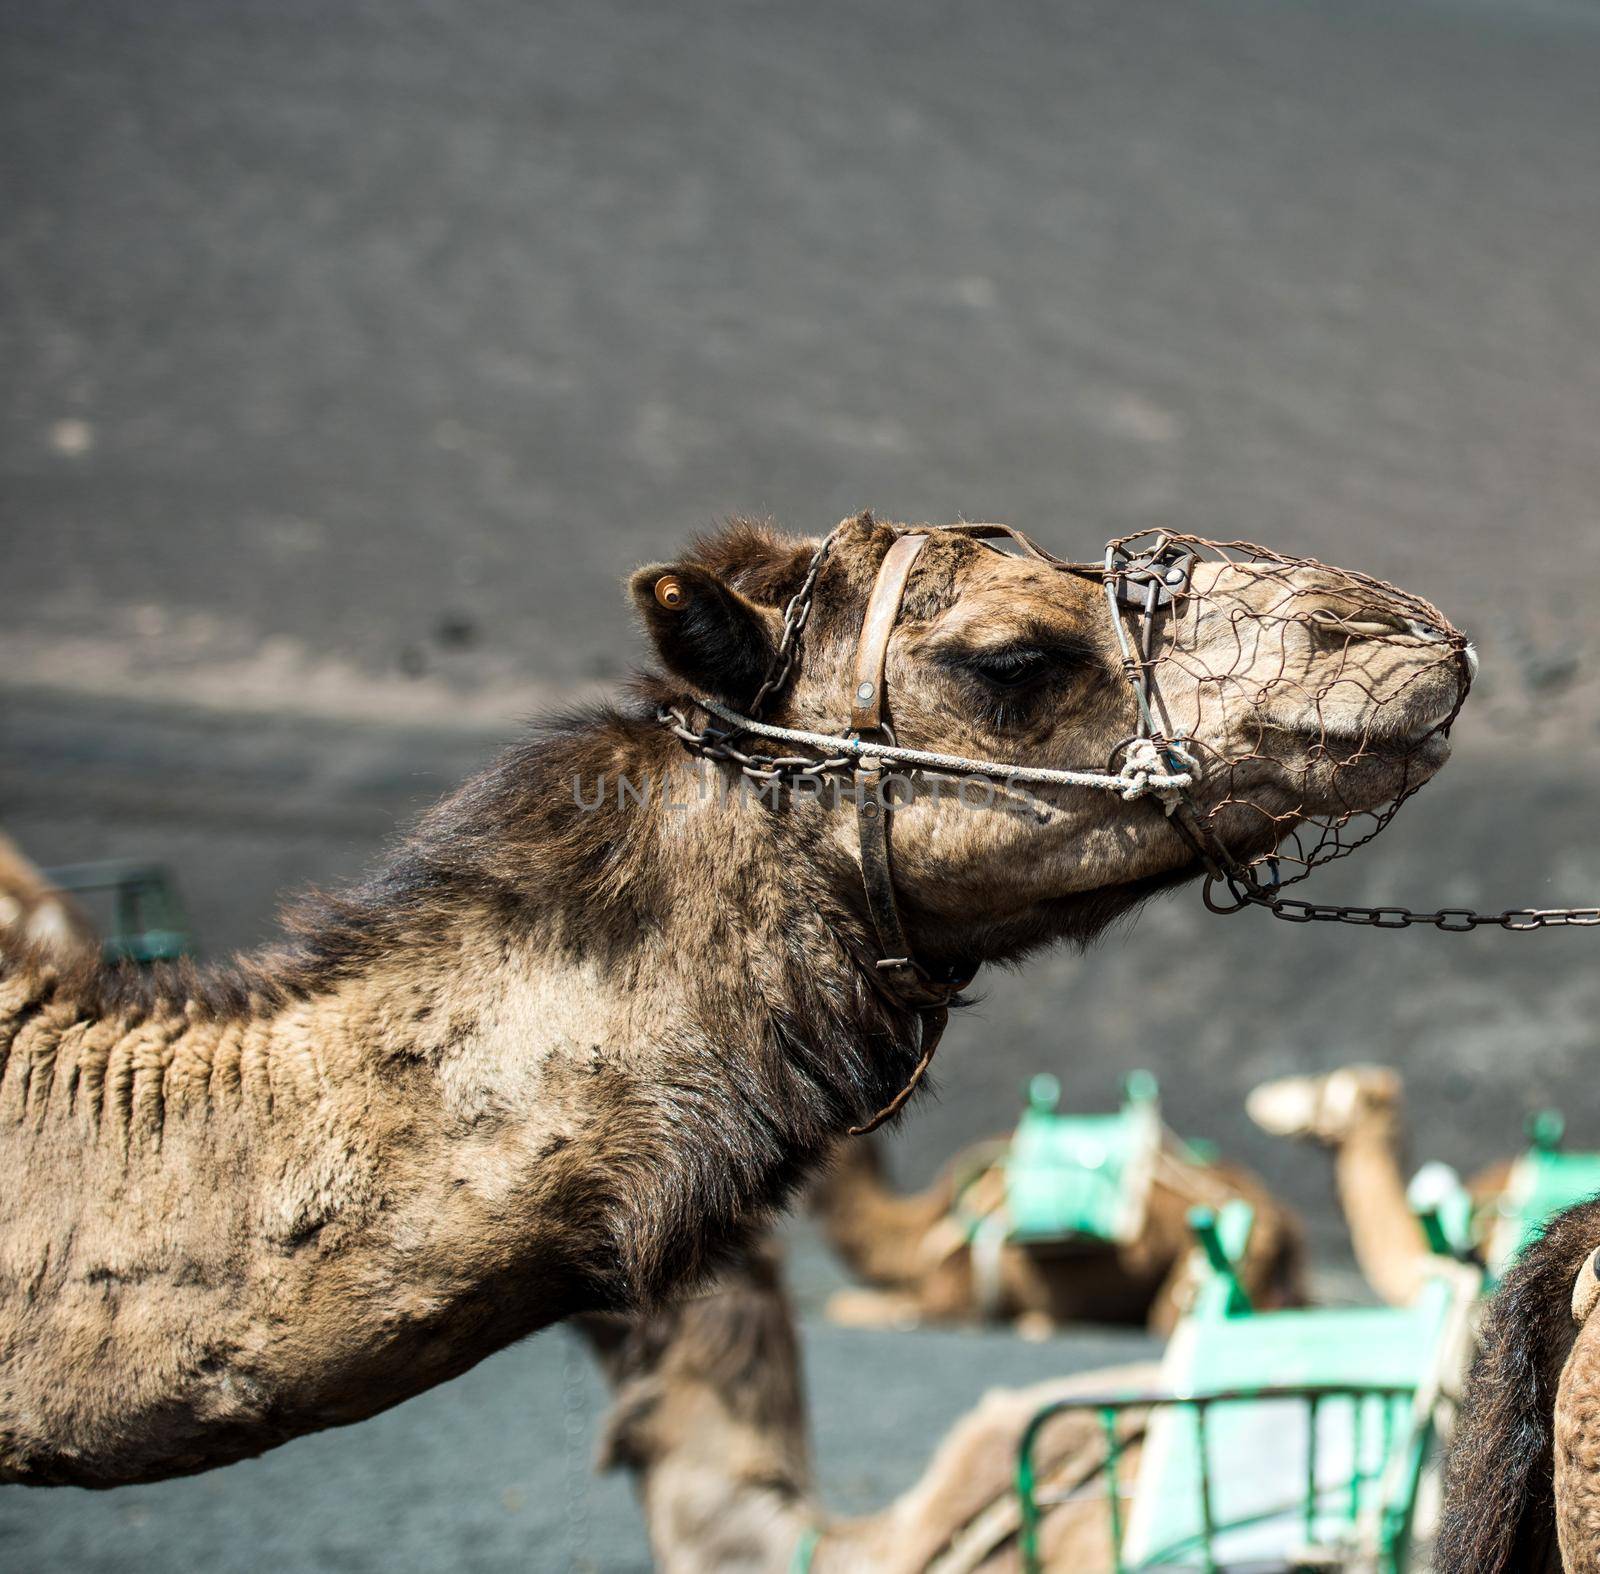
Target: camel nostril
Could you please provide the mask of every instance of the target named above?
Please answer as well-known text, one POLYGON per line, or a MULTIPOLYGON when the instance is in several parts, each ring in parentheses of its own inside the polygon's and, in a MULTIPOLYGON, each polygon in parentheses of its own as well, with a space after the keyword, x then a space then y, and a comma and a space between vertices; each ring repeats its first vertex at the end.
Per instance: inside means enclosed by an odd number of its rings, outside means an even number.
POLYGON ((1310 624, 1324 635, 1334 640, 1347 641, 1353 637, 1359 639, 1379 639, 1416 631, 1409 621, 1373 612, 1362 615, 1345 615, 1323 608, 1311 613, 1310 624))

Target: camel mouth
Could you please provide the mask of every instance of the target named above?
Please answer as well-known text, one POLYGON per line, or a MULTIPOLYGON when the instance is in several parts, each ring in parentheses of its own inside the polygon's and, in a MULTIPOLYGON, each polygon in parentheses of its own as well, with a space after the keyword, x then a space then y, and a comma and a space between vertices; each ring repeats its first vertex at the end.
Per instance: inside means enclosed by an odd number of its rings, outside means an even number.
POLYGON ((1301 739, 1308 761, 1331 765, 1336 768, 1354 767, 1367 763, 1405 765, 1415 761, 1435 771, 1448 760, 1452 747, 1448 732, 1440 722, 1391 736, 1375 735, 1370 732, 1325 732, 1313 739, 1301 739))
POLYGON ((1425 756, 1442 764, 1449 755, 1449 734, 1467 696, 1464 686, 1454 683, 1431 683, 1414 691, 1403 709, 1387 701, 1343 717, 1328 715, 1319 709, 1315 716, 1303 715, 1264 722, 1261 736, 1277 739, 1286 751, 1302 751, 1306 757, 1353 764, 1365 759, 1425 756))
POLYGON ((1452 752, 1452 744, 1444 724, 1436 722, 1392 738, 1370 736, 1345 742, 1329 738, 1323 756, 1338 768, 1357 766, 1369 762, 1403 772, 1409 780, 1420 782, 1429 779, 1448 762, 1452 752), (1346 747, 1351 751, 1343 756, 1337 751, 1346 747))
POLYGON ((1447 725, 1441 723, 1403 746, 1402 763, 1420 765, 1430 776, 1447 763, 1453 751, 1447 725))

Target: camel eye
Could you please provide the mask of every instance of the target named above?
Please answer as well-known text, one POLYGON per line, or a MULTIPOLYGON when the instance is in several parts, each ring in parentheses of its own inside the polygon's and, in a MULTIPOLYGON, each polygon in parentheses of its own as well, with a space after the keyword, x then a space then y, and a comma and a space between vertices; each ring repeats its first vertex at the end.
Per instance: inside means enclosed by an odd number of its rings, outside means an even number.
POLYGON ((1036 683, 1056 669, 1057 661, 1049 652, 1030 648, 1010 648, 997 651, 971 655, 968 659, 970 668, 988 683, 1000 689, 1019 689, 1036 683))

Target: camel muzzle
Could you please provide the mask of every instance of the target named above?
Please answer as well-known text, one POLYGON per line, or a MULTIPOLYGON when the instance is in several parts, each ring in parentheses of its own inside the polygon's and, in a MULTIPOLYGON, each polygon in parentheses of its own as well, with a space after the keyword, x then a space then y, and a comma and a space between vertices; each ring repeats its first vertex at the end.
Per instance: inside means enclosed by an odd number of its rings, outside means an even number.
POLYGON ((1208 905, 1223 912, 1278 892, 1372 840, 1445 760, 1447 734, 1466 698, 1477 663, 1469 642, 1432 603, 1373 577, 1246 543, 1164 534, 1124 538, 1108 547, 1105 570, 1128 674, 1138 699, 1141 733, 1160 749, 1171 739, 1194 766, 1196 781, 1181 797, 1174 819, 1207 869, 1208 905), (1234 898, 1232 908, 1213 895, 1219 884, 1234 898))

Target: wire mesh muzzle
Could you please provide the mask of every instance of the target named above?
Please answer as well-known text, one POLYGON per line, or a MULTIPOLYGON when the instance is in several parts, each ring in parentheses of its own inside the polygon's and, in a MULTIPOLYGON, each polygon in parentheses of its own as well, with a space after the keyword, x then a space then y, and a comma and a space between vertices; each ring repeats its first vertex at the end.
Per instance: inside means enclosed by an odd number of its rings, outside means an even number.
POLYGON ((1191 757, 1201 777, 1185 804, 1204 842, 1216 842, 1227 861, 1264 886, 1288 885, 1372 840, 1444 761, 1448 732, 1471 685, 1468 639, 1429 602, 1376 578, 1250 544, 1164 533, 1120 538, 1107 548, 1106 581, 1144 728, 1159 744, 1173 744, 1191 757))

